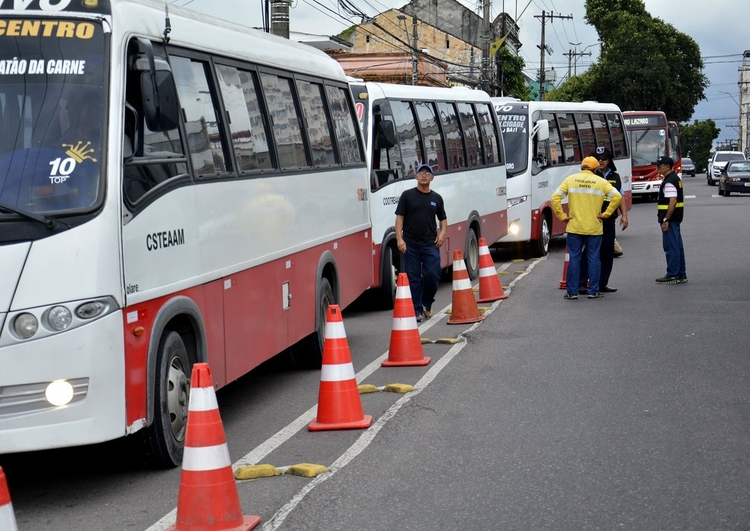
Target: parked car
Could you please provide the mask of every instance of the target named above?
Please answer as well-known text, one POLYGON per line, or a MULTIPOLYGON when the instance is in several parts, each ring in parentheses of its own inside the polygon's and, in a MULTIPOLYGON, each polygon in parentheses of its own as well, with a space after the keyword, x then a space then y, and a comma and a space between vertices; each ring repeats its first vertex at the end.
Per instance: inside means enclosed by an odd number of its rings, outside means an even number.
POLYGON ((750 193, 750 161, 742 160, 729 161, 723 169, 719 178, 719 195, 729 196, 732 192, 745 193, 750 193))
POLYGON ((745 160, 746 158, 742 152, 736 151, 716 151, 708 161, 707 172, 707 184, 711 186, 718 183, 721 171, 728 162, 734 160, 745 160))
POLYGON ((695 177, 696 173, 695 164, 691 159, 687 157, 683 157, 681 160, 682 166, 682 176, 690 176, 695 177))

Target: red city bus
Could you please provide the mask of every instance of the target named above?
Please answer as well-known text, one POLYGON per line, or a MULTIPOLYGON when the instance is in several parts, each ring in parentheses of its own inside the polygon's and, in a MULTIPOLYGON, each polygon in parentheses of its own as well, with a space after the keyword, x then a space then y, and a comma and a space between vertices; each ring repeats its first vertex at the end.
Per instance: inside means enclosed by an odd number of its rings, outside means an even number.
POLYGON ((631 148, 633 176, 632 181, 632 192, 633 198, 642 197, 651 197, 656 198, 662 181, 661 177, 657 172, 654 163, 660 156, 669 156, 674 160, 676 173, 681 174, 681 153, 679 131, 676 122, 669 122, 665 114, 660 111, 624 111, 623 117, 631 148))

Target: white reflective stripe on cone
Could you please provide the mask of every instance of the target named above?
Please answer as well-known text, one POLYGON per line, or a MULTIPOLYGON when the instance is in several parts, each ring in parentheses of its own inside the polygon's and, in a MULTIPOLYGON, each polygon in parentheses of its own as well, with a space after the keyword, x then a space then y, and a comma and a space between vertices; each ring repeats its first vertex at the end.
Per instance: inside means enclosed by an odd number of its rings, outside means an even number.
POLYGON ((194 411, 209 411, 218 409, 218 405, 215 392, 213 388, 191 387, 190 391, 189 406, 189 410, 194 411))
POLYGON ((345 381, 354 379, 355 375, 352 363, 345 363, 343 364, 326 364, 322 365, 321 376, 321 381, 345 381))
POLYGON ((325 338, 336 339, 341 339, 346 337, 344 326, 342 321, 335 321, 333 322, 326 322, 325 333, 325 338))
POLYGON ((401 299, 411 299, 410 287, 407 285, 405 286, 397 286, 396 293, 396 298, 401 299))
POLYGON ((392 330, 395 331, 400 331, 417 329, 418 328, 416 319, 415 315, 410 317, 393 317, 392 330))
POLYGON ((454 291, 467 290, 472 290, 471 282, 468 278, 464 279, 454 280, 452 284, 452 288, 454 291))
POLYGON ((457 271, 466 270, 466 266, 464 261, 462 260, 454 260, 453 265, 453 267, 454 271, 459 270, 457 271))
POLYGON ((488 247, 484 246, 480 246, 479 251, 479 255, 490 255, 490 253, 488 247))
POLYGON ((225 443, 220 445, 201 447, 194 447, 186 446, 184 450, 182 469, 189 471, 203 471, 216 470, 231 466, 231 461, 227 445, 225 443))
POLYGON ((486 267, 484 268, 480 268, 479 272, 479 276, 485 276, 483 277, 489 276, 493 276, 497 274, 497 272, 494 267, 486 267))

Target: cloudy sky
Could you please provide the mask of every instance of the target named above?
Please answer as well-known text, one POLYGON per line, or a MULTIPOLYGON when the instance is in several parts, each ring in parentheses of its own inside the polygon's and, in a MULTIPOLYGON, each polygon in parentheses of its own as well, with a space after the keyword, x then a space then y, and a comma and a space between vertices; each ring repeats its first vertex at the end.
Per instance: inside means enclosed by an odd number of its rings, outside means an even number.
MULTIPOLYGON (((738 137, 737 125, 739 121, 739 73, 743 52, 750 49, 750 38, 746 29, 750 18, 750 3, 745 0, 679 0, 645 0, 646 9, 650 14, 671 24, 679 31, 691 36, 699 44, 705 65, 704 73, 711 82, 705 93, 707 99, 698 102, 692 120, 713 119, 721 130, 719 141, 738 137)), ((543 11, 573 18, 548 20, 546 26, 546 41, 554 52, 545 59, 546 67, 554 66, 560 80, 568 72, 568 58, 565 54, 574 49, 593 55, 579 57, 576 67, 578 73, 585 70, 597 56, 598 48, 596 31, 584 22, 584 0, 487 0, 491 2, 492 18, 505 11, 516 18, 521 30, 522 54, 530 74, 537 75, 540 58, 538 46, 541 40, 541 15, 543 11)), ((293 0, 290 16, 291 31, 319 34, 334 35, 361 20, 352 18, 339 8, 338 0, 293 0)), ((262 0, 169 0, 171 4, 187 7, 255 27, 262 26, 262 0)), ((370 17, 388 9, 405 5, 409 0, 347 0, 370 17)), ((481 14, 478 0, 458 0, 481 14)))

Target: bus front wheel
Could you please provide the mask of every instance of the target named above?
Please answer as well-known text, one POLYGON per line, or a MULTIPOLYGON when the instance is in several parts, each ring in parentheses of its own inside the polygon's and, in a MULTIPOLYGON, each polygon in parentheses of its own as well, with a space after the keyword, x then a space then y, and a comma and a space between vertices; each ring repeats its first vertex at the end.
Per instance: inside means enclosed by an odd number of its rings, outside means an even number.
POLYGON ((170 330, 162 338, 159 344, 156 369, 156 380, 154 392, 154 413, 153 422, 145 429, 144 438, 145 459, 149 465, 166 468, 177 467, 182 463, 190 388, 190 364, 185 345, 179 333, 170 330))
POLYGON ((538 239, 530 241, 530 247, 531 255, 536 258, 543 257, 547 255, 549 248, 549 244, 551 235, 549 218, 547 214, 542 214, 539 226, 539 230, 538 239))

